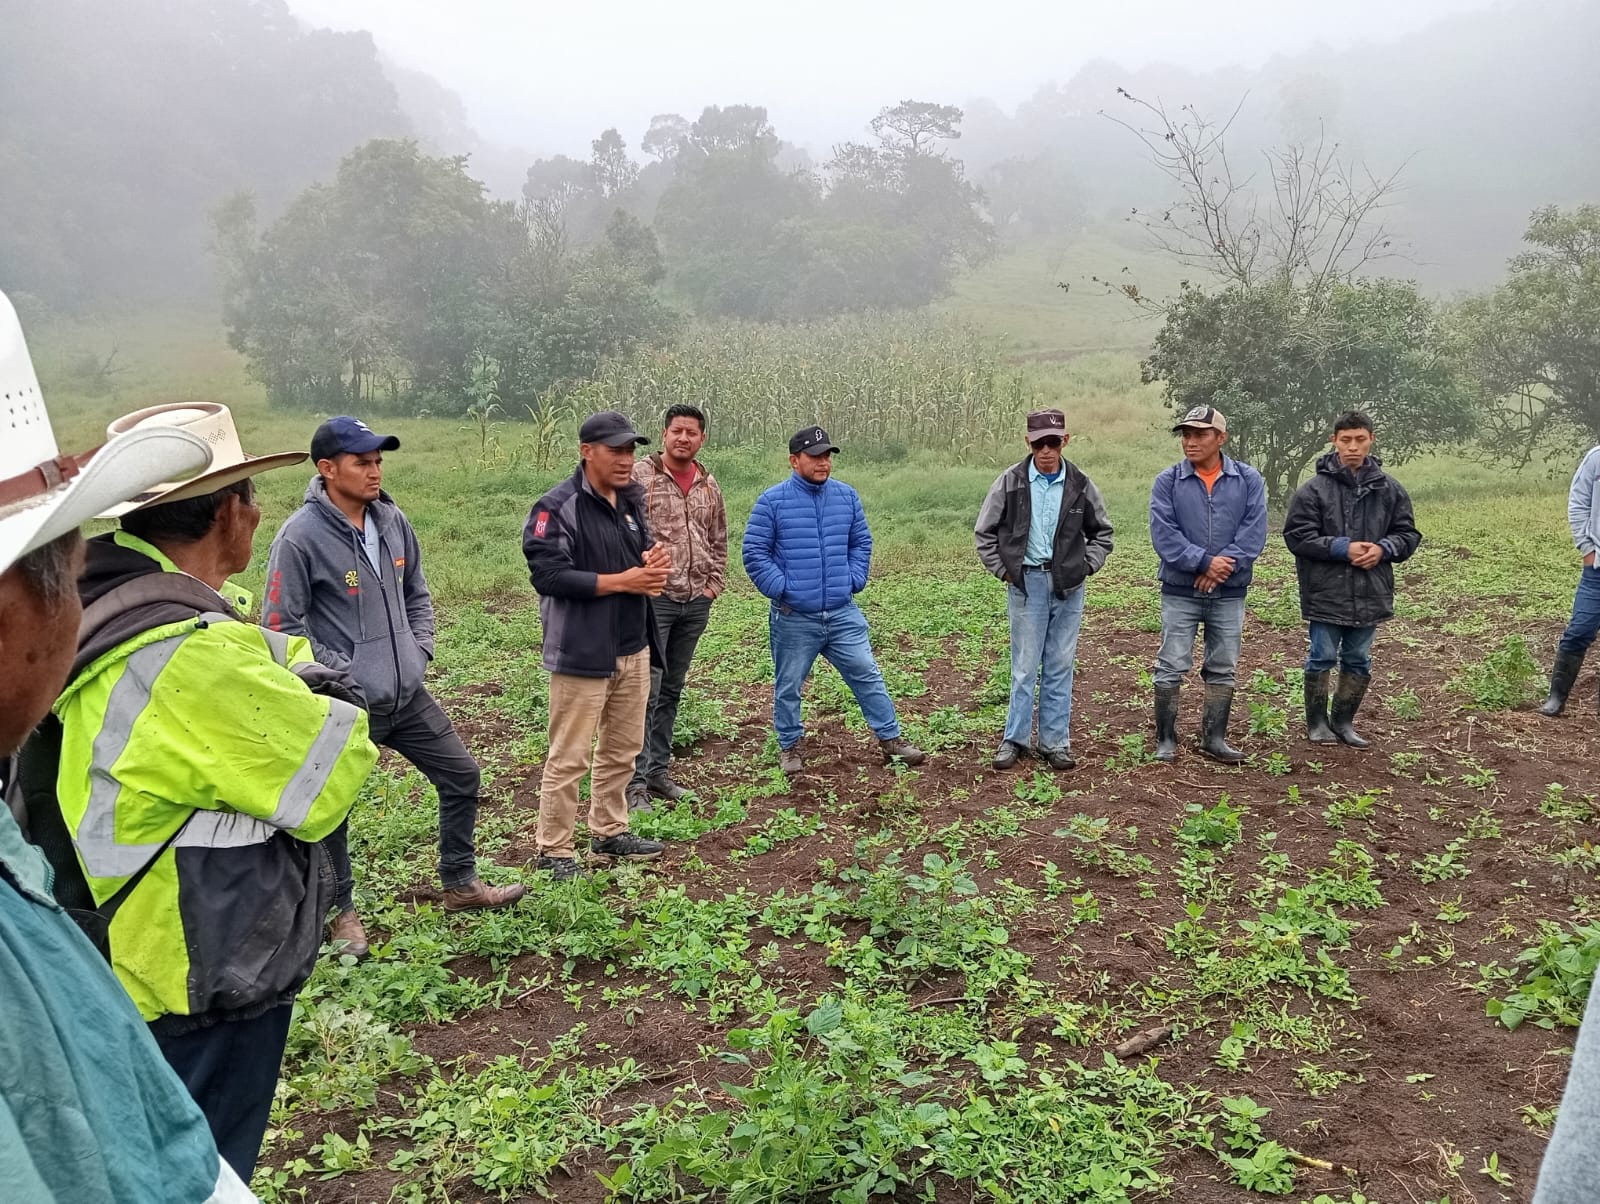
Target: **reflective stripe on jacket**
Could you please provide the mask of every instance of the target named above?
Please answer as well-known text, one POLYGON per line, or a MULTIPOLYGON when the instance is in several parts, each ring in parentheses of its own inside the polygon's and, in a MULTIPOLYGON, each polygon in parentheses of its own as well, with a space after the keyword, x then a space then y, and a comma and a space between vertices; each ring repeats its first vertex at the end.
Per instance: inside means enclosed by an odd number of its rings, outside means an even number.
POLYGON ((63 729, 57 796, 95 901, 107 900, 177 831, 176 838, 121 906, 109 928, 113 968, 146 1020, 216 1012, 255 1013, 291 1000, 313 969, 332 886, 316 844, 346 816, 376 759, 365 712, 344 702, 312 693, 290 667, 315 662, 308 641, 240 622, 223 611, 159 625, 126 640, 85 667, 55 704, 63 729))

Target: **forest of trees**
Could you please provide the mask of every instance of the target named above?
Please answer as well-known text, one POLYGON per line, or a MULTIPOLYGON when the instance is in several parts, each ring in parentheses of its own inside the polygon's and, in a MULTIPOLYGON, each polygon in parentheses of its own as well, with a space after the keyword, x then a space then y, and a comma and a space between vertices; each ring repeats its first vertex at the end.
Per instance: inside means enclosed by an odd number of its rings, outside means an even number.
POLYGON ((661 114, 647 129, 595 132, 600 151, 521 160, 476 138, 459 99, 426 75, 384 62, 369 35, 307 28, 282 0, 56 0, 10 7, 0 45, 0 275, 7 287, 68 308, 139 298, 204 298, 212 288, 208 213, 231 194, 250 191, 264 217, 276 216, 309 184, 330 179, 341 159, 374 138, 413 138, 432 156, 471 155, 468 171, 502 199, 569 194, 568 238, 577 246, 597 241, 617 206, 658 230, 670 280, 697 308, 765 314, 815 313, 889 294, 907 300, 937 293, 950 272, 984 254, 988 240, 1062 237, 1161 201, 1160 182, 1102 110, 1117 113, 1117 88, 1222 115, 1247 98, 1230 133, 1241 163, 1261 149, 1321 132, 1382 173, 1406 166, 1388 225, 1412 251, 1408 272, 1431 288, 1482 287, 1495 279, 1535 207, 1576 205, 1600 193, 1600 157, 1590 153, 1600 105, 1589 49, 1600 42, 1600 5, 1588 0, 1524 0, 1447 20, 1385 43, 1283 56, 1258 69, 1203 73, 1093 62, 1008 112, 984 98, 932 97, 931 111, 960 105, 959 136, 904 137, 862 112, 861 141, 828 148, 796 148, 758 116, 760 97, 713 98, 703 113, 661 114), (771 235, 769 271, 794 273, 779 296, 742 255, 732 278, 680 260, 712 244, 771 235), (757 153, 735 166, 725 160, 692 178, 680 169, 743 140, 757 153), (881 241, 872 232, 910 217, 918 230, 881 241))
POLYGON ((615 128, 601 132, 586 163, 562 156, 538 161, 529 170, 523 195, 538 212, 559 216, 576 238, 592 237, 619 208, 652 223, 661 240, 673 286, 700 314, 758 319, 807 318, 854 309, 919 306, 943 295, 956 271, 980 263, 993 249, 993 230, 982 211, 980 192, 965 179, 962 165, 944 149, 960 136, 961 110, 952 106, 906 100, 885 108, 870 123, 872 143, 843 143, 819 169, 780 139, 760 105, 707 106, 693 122, 675 113, 655 116, 640 143, 654 161, 642 166, 631 158, 626 141, 615 128))
POLYGON ((1234 416, 1236 445, 1281 488, 1293 483, 1330 410, 1348 397, 1383 397, 1390 455, 1399 456, 1488 427, 1501 450, 1527 458, 1555 438, 1600 437, 1600 161, 1590 152, 1600 101, 1587 50, 1600 41, 1600 5, 1589 0, 1529 0, 1447 20, 1392 43, 1280 58, 1257 70, 1205 74, 1094 63, 1007 113, 987 100, 898 99, 861 114, 861 136, 819 152, 789 142, 759 103, 707 104, 698 114, 659 112, 643 130, 600 129, 584 153, 524 156, 479 142, 457 97, 428 76, 384 62, 369 35, 308 29, 278 0, 59 0, 11 14, 0 47, 0 286, 64 311, 219 299, 229 336, 275 403, 322 409, 373 403, 408 412, 533 411, 633 351, 668 345, 688 323, 726 319, 787 322, 928 305, 999 249, 1093 237, 1112 254, 1139 239, 1191 270, 1175 296, 1151 297, 1126 280, 1114 287, 1161 320, 1144 372, 1179 409, 1204 399, 1234 416))

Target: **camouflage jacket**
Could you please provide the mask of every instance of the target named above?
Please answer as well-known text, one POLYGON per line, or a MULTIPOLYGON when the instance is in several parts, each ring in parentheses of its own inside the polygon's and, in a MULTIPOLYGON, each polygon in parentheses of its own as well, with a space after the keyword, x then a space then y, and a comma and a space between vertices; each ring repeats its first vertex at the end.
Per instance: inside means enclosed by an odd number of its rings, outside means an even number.
POLYGON ((699 462, 695 463, 696 477, 688 493, 683 492, 657 452, 635 464, 634 479, 645 491, 647 524, 657 541, 671 548, 673 566, 663 596, 678 602, 688 602, 709 593, 714 597, 721 594, 726 586, 728 528, 723 495, 713 476, 699 462))

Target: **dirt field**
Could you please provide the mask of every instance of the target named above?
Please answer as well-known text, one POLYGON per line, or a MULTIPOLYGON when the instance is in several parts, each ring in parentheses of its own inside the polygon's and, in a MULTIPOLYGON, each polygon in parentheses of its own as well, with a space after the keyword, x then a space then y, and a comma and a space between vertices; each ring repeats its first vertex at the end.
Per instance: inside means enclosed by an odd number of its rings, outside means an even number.
MULTIPOLYGON (((1537 920, 1582 920, 1591 913, 1589 767, 1596 753, 1592 680, 1585 676, 1566 719, 1465 709, 1444 684, 1479 649, 1420 622, 1395 622, 1378 640, 1374 685, 1360 720, 1371 751, 1307 744, 1297 690, 1302 630, 1254 624, 1248 629, 1232 732, 1252 763, 1224 769, 1186 747, 1173 767, 1149 762, 1146 666, 1154 647, 1138 616, 1114 606, 1091 610, 1079 651, 1072 773, 1053 774, 1031 758, 1006 774, 988 767, 1000 725, 992 673, 1004 631, 900 636, 875 616, 881 655, 924 687, 901 705, 910 732, 938 749, 920 773, 885 768, 829 670, 819 669, 806 769, 786 792, 770 766, 768 693, 753 681, 721 693, 724 733, 679 751, 676 774, 704 800, 691 809, 708 827, 646 871, 602 876, 585 887, 635 933, 607 959, 552 955, 549 923, 510 955, 453 954, 451 975, 497 985, 499 1003, 401 1027, 446 1083, 512 1058, 534 1079, 550 1074, 550 1043, 568 1042, 562 1067, 633 1068, 585 1108, 601 1129, 682 1106, 739 1112, 764 1060, 727 1061, 731 1031, 763 1023, 750 1004, 763 996, 806 1011, 825 998, 891 996, 907 1022, 961 1023, 1068 1081, 1134 1032, 1169 1025, 1172 1035, 1130 1065, 1146 1065, 1193 1104, 1178 1121, 1148 1128, 1162 1187, 1082 1194, 931 1173, 891 1189, 896 1197, 1236 1201, 1252 1196, 1219 1159, 1218 1099, 1247 1097, 1269 1112, 1236 1150, 1247 1156, 1268 1140, 1294 1152, 1292 1199, 1409 1201, 1528 1200, 1564 1075, 1573 1030, 1525 1023, 1514 1032, 1485 1016, 1485 1002, 1514 988, 1496 975, 1538 940, 1537 920), (841 904, 809 930, 797 920, 827 883, 852 898, 845 867, 920 866, 929 854, 961 860, 980 900, 995 900, 1005 948, 1026 956, 994 979, 974 978, 979 952, 909 968, 892 927, 841 904), (708 951, 697 979, 638 952, 683 937, 653 900, 681 884, 686 905, 735 906, 700 919, 708 951), (711 802, 734 794, 744 813, 731 820, 711 802), (883 953, 880 971, 850 952, 863 946, 883 953)), ((447 1198, 388 1165, 412 1134, 370 1118, 417 1116, 416 1084, 399 1078, 378 1088, 375 1109, 297 1116, 272 1162, 326 1163, 326 1131, 357 1142, 367 1121, 371 1149, 337 1179, 298 1182, 315 1201, 447 1198)), ((604 1200, 614 1168, 657 1143, 637 1128, 607 1149, 585 1141, 560 1152, 541 1181, 503 1190, 509 1199, 604 1200)), ((502 771, 488 824, 508 834, 495 860, 517 870, 530 862, 539 768, 527 762, 502 771)), ((928 1091, 946 1101, 1009 1087, 977 1079, 971 1059, 927 1050, 928 1091)), ((514 748, 517 724, 502 711, 481 706, 464 727, 480 754, 514 748)), ((625 1192, 649 1198, 697 1190, 679 1163, 669 1180, 636 1179, 625 1192)), ((482 1179, 454 1180, 450 1200, 501 1199, 482 1179)), ((1199 687, 1184 693, 1185 738, 1198 726, 1199 687)), ((435 895, 423 878, 404 902, 421 907, 435 895)), ((714 652, 693 681, 707 687, 719 665, 714 652)), ((671 835, 659 812, 634 826, 671 835)), ((497 700, 491 684, 462 706, 497 700)), ((810 1198, 778 1187, 771 1199, 810 1198)))

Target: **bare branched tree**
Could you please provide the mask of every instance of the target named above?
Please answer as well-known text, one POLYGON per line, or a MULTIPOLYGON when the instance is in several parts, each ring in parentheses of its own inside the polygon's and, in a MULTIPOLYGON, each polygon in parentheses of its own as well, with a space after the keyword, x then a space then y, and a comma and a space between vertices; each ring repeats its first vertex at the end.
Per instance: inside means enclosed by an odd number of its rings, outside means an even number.
MULTIPOLYGON (((1315 142, 1263 150, 1267 180, 1239 169, 1230 157, 1225 139, 1245 101, 1223 122, 1212 122, 1186 104, 1174 114, 1160 102, 1145 101, 1119 88, 1117 93, 1141 112, 1133 121, 1104 114, 1134 134, 1146 148, 1153 163, 1178 187, 1178 200, 1156 213, 1135 211, 1132 216, 1148 231, 1157 249, 1186 265, 1247 289, 1272 283, 1322 299, 1333 284, 1350 281, 1375 262, 1400 255, 1378 214, 1391 201, 1400 170, 1383 178, 1340 156, 1340 146, 1321 133, 1315 142)), ((1134 292, 1129 294, 1139 303, 1160 308, 1161 302, 1134 292)))
POLYGON ((1187 105, 1175 113, 1117 89, 1138 114, 1133 121, 1111 118, 1138 137, 1152 161, 1176 187, 1177 199, 1163 210, 1132 215, 1164 254, 1208 279, 1182 281, 1176 297, 1147 297, 1131 279, 1094 280, 1164 319, 1141 373, 1147 383, 1160 382, 1175 414, 1197 405, 1214 405, 1227 413, 1231 452, 1261 469, 1277 502, 1284 505, 1313 457, 1325 446, 1332 417, 1357 404, 1384 423, 1385 453, 1396 463, 1428 446, 1463 437, 1473 429, 1475 393, 1436 307, 1408 281, 1387 279, 1367 269, 1399 254, 1380 217, 1399 176, 1378 177, 1346 159, 1322 131, 1308 142, 1263 151, 1263 170, 1244 172, 1229 154, 1226 138, 1240 110, 1215 124, 1187 105))

